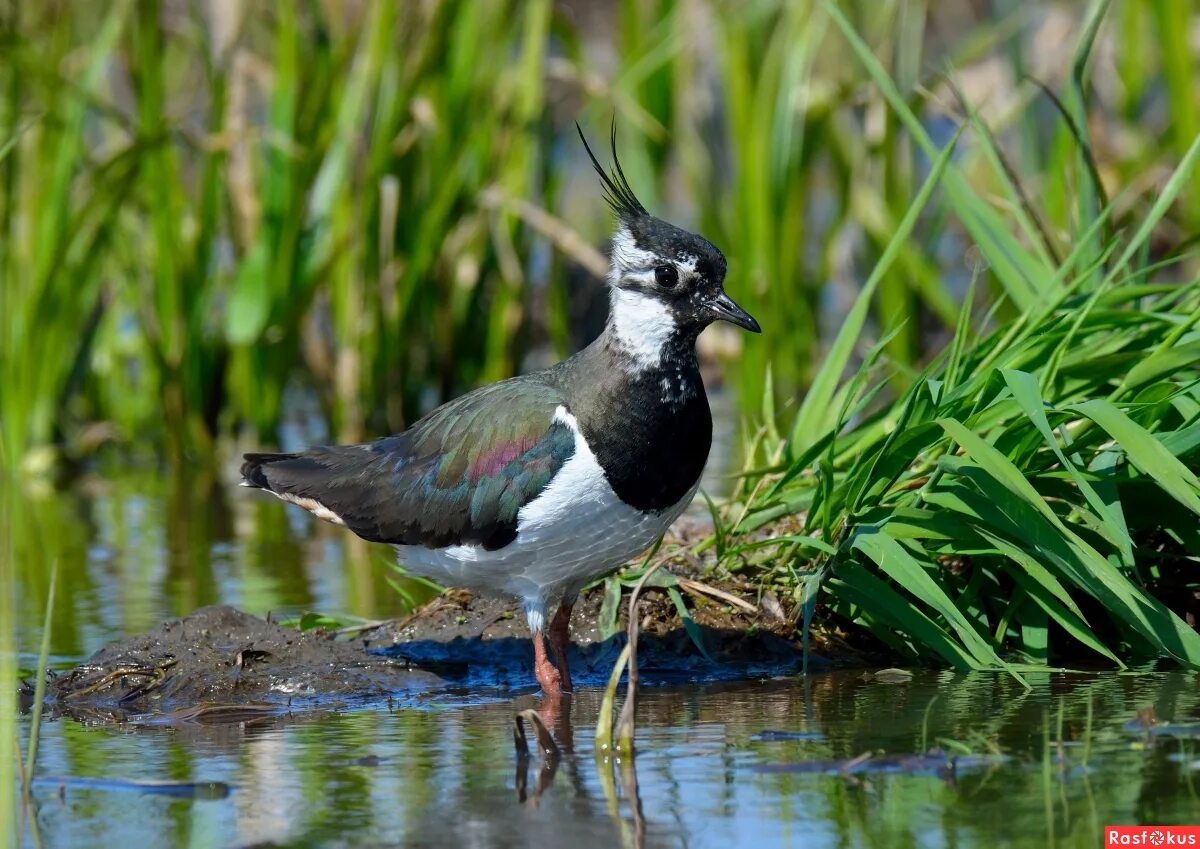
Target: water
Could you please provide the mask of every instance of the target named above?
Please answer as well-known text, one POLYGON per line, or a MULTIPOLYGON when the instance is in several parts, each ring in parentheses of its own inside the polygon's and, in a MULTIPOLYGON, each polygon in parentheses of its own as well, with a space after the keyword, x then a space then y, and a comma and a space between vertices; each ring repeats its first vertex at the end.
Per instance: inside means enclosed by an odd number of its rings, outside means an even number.
MULTIPOLYGON (((615 769, 594 757, 592 735, 600 694, 584 688, 571 705, 573 750, 556 763, 517 760, 511 739, 514 712, 539 705, 532 692, 456 691, 389 706, 298 714, 216 726, 118 727, 54 720, 44 725, 34 797, 38 838, 43 846, 529 846, 907 846, 956 847, 1102 845, 1105 824, 1200 822, 1200 679, 1192 673, 1029 675, 1029 690, 1008 676, 918 670, 908 683, 868 681, 855 671, 751 682, 645 688, 642 694, 634 769, 615 769), (123 786, 124 780, 219 782, 197 798, 123 786), (1130 721, 1150 705, 1178 736, 1147 732, 1130 721)), ((226 601, 260 613, 313 609, 375 616, 398 612, 395 594, 383 581, 384 559, 283 509, 191 483, 183 495, 155 477, 129 475, 23 505, 25 520, 16 524, 23 666, 33 666, 47 564, 56 557, 61 569, 53 632, 55 665, 77 661, 107 641, 206 603, 226 601)))
POLYGON ((465 702, 449 696, 428 703, 224 726, 144 730, 86 727, 71 721, 54 721, 45 727, 40 769, 44 775, 227 782, 231 790, 224 799, 192 800, 113 789, 38 786, 35 796, 44 846, 418 845, 439 846, 569 845, 576 848, 632 845, 696 847, 767 846, 1099 846, 1106 823, 1193 823, 1200 812, 1200 740, 1146 740, 1124 726, 1138 708, 1152 704, 1178 720, 1199 718, 1196 677, 1181 673, 1129 676, 1033 676, 1031 691, 1002 676, 930 671, 905 684, 869 683, 850 673, 729 685, 647 689, 641 707, 635 766, 639 806, 618 774, 607 793, 591 740, 597 693, 582 691, 573 704, 575 755, 565 755, 538 795, 544 764, 535 756, 527 766, 525 803, 518 799, 519 764, 510 741, 513 710, 534 705, 533 695, 465 702), (969 749, 954 772, 944 757, 901 758, 936 747, 969 749), (1090 735, 1084 726, 1089 701, 1094 715, 1090 735), (876 757, 847 767, 846 761, 867 753, 876 757), (1060 707, 1065 745, 1057 746, 1060 707))

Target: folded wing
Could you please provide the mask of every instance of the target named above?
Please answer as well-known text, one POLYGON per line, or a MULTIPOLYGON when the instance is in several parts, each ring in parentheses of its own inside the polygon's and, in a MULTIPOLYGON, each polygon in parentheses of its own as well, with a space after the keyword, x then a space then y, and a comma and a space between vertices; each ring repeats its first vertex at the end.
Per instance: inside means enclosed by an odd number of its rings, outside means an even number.
POLYGON ((574 431, 554 417, 563 401, 555 388, 532 378, 518 378, 481 388, 437 409, 402 434, 359 445, 319 447, 292 454, 247 454, 242 468, 243 484, 265 489, 320 516, 344 525, 367 540, 435 548, 458 544, 476 544, 492 550, 504 547, 516 537, 519 509, 538 496, 574 452, 574 431))

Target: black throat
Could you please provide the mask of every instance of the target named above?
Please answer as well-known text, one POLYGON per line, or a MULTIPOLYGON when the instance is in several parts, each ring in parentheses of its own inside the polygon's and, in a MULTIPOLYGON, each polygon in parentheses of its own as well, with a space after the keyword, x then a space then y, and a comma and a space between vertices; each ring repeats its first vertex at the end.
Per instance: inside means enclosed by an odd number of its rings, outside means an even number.
POLYGON ((640 366, 607 331, 586 350, 561 365, 560 382, 583 434, 615 493, 624 503, 647 512, 665 510, 677 504, 699 480, 710 450, 712 426, 710 411, 695 354, 695 334, 674 337, 664 348, 657 365, 640 366))

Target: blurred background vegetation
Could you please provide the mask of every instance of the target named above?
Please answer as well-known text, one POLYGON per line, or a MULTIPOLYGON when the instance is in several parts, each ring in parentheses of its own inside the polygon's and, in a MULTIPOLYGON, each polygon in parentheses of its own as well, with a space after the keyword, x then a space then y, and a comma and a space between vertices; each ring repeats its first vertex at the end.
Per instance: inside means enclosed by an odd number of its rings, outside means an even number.
MULTIPOLYGON (((1172 650, 1137 614, 1147 587, 1170 605, 1155 620, 1172 640, 1195 619, 1195 479, 1200 440, 1197 136, 1200 132, 1200 10, 1188 0, 1038 3, 997 0, 487 2, 326 0, 304 2, 0 0, 0 527, 0 640, 19 606, 24 646, 42 619, 50 562, 59 560, 63 587, 53 611, 56 656, 76 657, 108 638, 218 600, 260 612, 321 607, 367 616, 395 613, 386 552, 269 503, 231 500, 238 448, 363 439, 401 429, 438 403, 473 386, 552 362, 589 342, 605 316, 604 245, 612 223, 573 127, 602 139, 614 118, 625 172, 650 210, 709 236, 730 257, 728 288, 765 326, 753 340, 714 326, 700 340, 707 375, 723 397, 721 458, 739 454, 745 467, 715 534, 718 564, 805 599, 825 575, 837 620, 890 636, 889 648, 927 659, 988 666, 1014 645, 1036 664, 1050 659, 1045 621, 1086 640, 1085 610, 1028 604, 1013 581, 1063 597, 1094 596, 1115 623, 1103 647, 1200 660, 1200 644, 1172 650), (1030 537, 994 541, 998 529, 939 524, 948 488, 1009 468, 988 455, 978 470, 953 464, 967 446, 941 427, 946 418, 1000 447, 1040 515, 1082 534, 1072 552, 1094 572, 1072 572, 1030 537), (1168 448, 1140 465, 1110 447, 1110 432, 1067 408, 1106 399, 1168 448), (941 590, 932 609, 902 551, 860 534, 889 522, 910 534, 902 544, 941 590), (1165 534, 1182 553, 1159 571, 1165 534), (1155 469, 1168 469, 1169 490, 1155 485, 1155 469), (1120 585, 1120 603, 1096 593, 1120 585)), ((428 590, 400 583, 409 604, 428 590)))
MULTIPOLYGON (((746 411, 758 416, 770 363, 779 417, 810 381, 854 296, 930 167, 930 147, 913 140, 818 2, 374 2, 338 0, 269 4, 225 0, 3 3, 0 25, 0 446, 7 464, 43 476, 57 457, 66 469, 102 445, 201 469, 236 452, 216 448, 222 437, 286 444, 290 425, 312 438, 354 440, 400 429, 436 404, 473 386, 550 362, 585 344, 604 311, 601 253, 610 221, 573 131, 574 120, 599 138, 615 115, 625 169, 650 209, 706 233, 731 258, 728 288, 768 329, 760 341, 712 331, 705 347, 746 411)), ((939 148, 964 123, 954 167, 981 202, 972 221, 934 211, 923 217, 873 294, 869 326, 892 331, 885 348, 897 390, 951 336, 969 279, 1004 300, 997 322, 1021 308, 1002 257, 979 253, 980 232, 1002 233, 1048 265, 1070 252, 1092 194, 1115 195, 1111 228, 1135 222, 1200 128, 1196 8, 1186 0, 1114 3, 1086 66, 1073 63, 1086 3, 870 1, 840 4, 939 148), (1099 183, 1079 184, 1083 152, 1099 183)), ((1154 255, 1177 251, 1200 224, 1200 187, 1185 188, 1155 235, 1154 255)))

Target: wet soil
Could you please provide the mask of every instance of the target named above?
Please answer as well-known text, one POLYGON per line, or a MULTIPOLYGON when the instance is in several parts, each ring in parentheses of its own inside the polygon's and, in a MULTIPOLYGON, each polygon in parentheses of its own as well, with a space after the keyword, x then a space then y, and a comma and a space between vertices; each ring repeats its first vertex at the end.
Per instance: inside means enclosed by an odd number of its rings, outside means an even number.
MULTIPOLYGON (((799 644, 787 637, 794 629, 791 623, 758 610, 752 613, 722 601, 689 594, 686 600, 697 638, 690 636, 669 595, 658 587, 645 588, 640 606, 639 670, 644 683, 746 679, 784 674, 798 669, 802 660, 799 644)), ((476 596, 453 589, 408 617, 361 634, 368 647, 436 671, 451 681, 474 687, 532 686, 532 651, 523 609, 516 601, 476 596)), ((572 615, 568 659, 576 685, 604 685, 626 639, 628 598, 622 600, 615 634, 605 635, 601 630, 604 590, 598 587, 580 597, 572 615)))
POLYGON ((432 690, 444 684, 440 677, 404 661, 364 651, 361 645, 336 641, 318 631, 302 632, 252 616, 225 605, 202 608, 180 619, 171 620, 146 633, 112 643, 81 664, 48 682, 47 698, 52 708, 67 714, 111 715, 115 718, 187 710, 190 719, 240 718, 248 713, 269 712, 319 698, 328 704, 330 697, 352 700, 374 699, 432 690))
MULTIPOLYGON (((55 712, 94 719, 155 721, 150 717, 174 717, 180 721, 227 722, 288 711, 328 709, 341 703, 417 697, 435 692, 456 691, 475 698, 533 689, 532 654, 524 613, 516 602, 479 597, 452 589, 408 617, 339 638, 319 628, 302 632, 223 606, 206 607, 140 635, 115 642, 47 684, 47 703, 55 712)), ((662 587, 646 587, 640 606, 639 670, 645 684, 772 677, 798 670, 802 659, 793 621, 773 599, 754 599, 748 588, 729 583, 718 587, 685 579, 681 585, 691 621, 690 633, 670 595, 662 587)), ((604 590, 599 586, 579 599, 572 618, 570 664, 577 686, 603 685, 624 643, 628 600, 623 598, 616 620, 609 614, 608 634, 602 633, 604 590)), ((810 664, 827 665, 818 648, 810 664)))

